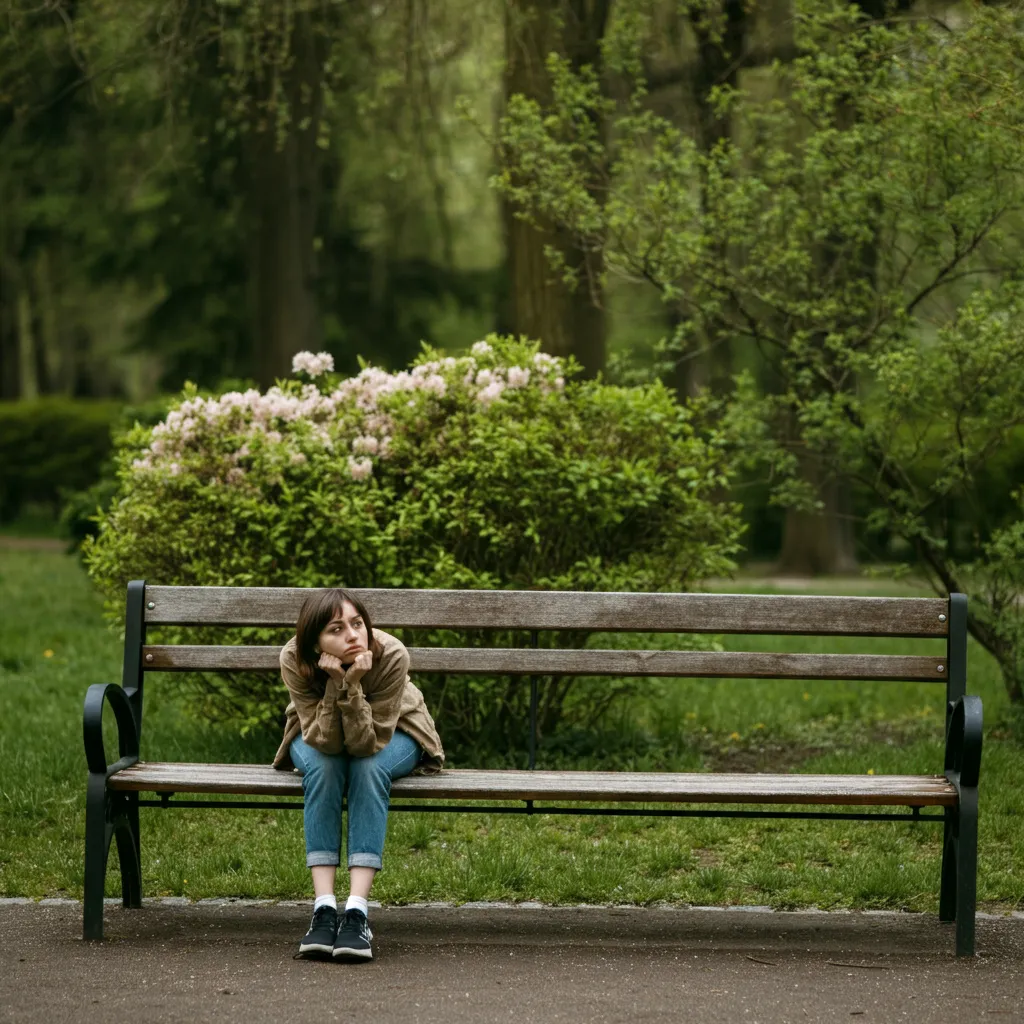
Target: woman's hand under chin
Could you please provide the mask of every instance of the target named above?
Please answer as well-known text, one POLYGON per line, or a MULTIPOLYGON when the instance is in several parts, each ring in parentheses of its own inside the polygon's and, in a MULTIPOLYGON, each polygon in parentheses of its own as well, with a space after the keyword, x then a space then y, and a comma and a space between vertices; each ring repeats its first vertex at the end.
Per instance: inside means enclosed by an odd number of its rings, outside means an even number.
POLYGON ((359 652, 346 674, 346 678, 348 682, 357 682, 369 671, 372 666, 372 652, 368 650, 364 650, 359 652))
POLYGON ((327 673, 330 677, 340 683, 345 678, 345 670, 339 658, 325 652, 320 655, 318 666, 327 673))
POLYGON ((358 653, 347 671, 337 656, 325 652, 320 655, 318 665, 332 678, 339 682, 356 683, 372 668, 372 652, 364 650, 358 653))

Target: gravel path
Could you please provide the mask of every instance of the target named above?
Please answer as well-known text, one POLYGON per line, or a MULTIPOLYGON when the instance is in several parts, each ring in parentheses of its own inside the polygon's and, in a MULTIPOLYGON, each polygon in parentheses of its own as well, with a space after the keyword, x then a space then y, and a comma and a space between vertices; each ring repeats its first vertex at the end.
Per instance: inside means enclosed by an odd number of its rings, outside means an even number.
POLYGON ((81 941, 81 904, 61 901, 45 904, 4 901, 0 908, 0 1019, 7 1021, 125 1022, 189 1022, 244 1020, 246 1024, 277 1024, 291 1020, 424 1024, 479 1024, 492 1021, 629 1022, 887 1022, 1024 1022, 1024 916, 978 916, 978 956, 968 961, 954 958, 952 929, 931 915, 635 908, 370 907, 376 959, 356 965, 293 960, 298 939, 308 924, 312 903, 266 904, 222 901, 175 905, 155 900, 132 912, 108 903, 105 912, 107 940, 100 944, 81 941))

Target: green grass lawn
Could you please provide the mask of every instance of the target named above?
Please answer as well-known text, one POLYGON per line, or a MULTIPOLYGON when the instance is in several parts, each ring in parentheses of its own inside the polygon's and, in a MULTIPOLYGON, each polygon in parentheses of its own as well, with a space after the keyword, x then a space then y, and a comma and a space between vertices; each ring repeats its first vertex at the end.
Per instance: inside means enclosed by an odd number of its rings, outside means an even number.
MULTIPOLYGON (((371 895, 387 905, 425 900, 532 900, 571 904, 579 902, 733 904, 937 910, 941 826, 898 823, 759 821, 408 812, 391 814, 384 862, 371 895)), ((0 896, 82 896, 85 769, 81 735, 82 699, 89 683, 120 680, 121 646, 102 620, 100 602, 74 558, 56 553, 0 549, 0 896)), ((579 768, 610 764, 636 770, 779 770, 896 773, 939 772, 942 764, 943 687, 926 684, 866 684, 652 679, 616 712, 595 749, 608 749, 607 757, 580 756, 579 768)), ((295 811, 141 810, 144 896, 303 898, 313 894, 304 854, 301 813, 295 811)), ((995 664, 981 649, 971 646, 969 690, 985 701, 986 732, 981 781, 979 900, 984 909, 1013 909, 1024 904, 1024 797, 1020 784, 1024 753, 1007 726, 1008 706, 995 664)), ((147 683, 142 753, 145 759, 271 762, 277 736, 240 737, 224 726, 196 723, 183 714, 172 675, 158 675, 147 683)), ((933 652, 929 642, 732 637, 731 649, 933 652)), ((818 593, 911 593, 906 585, 847 580, 814 582, 818 593)), ((538 764, 567 763, 565 744, 541 748, 538 764)), ((771 586, 754 581, 721 585, 718 589, 768 592, 771 586)), ((116 853, 112 851, 106 894, 119 895, 116 853)))

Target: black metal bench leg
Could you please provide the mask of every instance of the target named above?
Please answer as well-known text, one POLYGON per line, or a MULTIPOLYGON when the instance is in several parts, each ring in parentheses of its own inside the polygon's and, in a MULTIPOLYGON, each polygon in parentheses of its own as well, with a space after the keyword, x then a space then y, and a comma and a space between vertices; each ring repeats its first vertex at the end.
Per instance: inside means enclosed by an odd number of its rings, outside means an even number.
POLYGON ((956 808, 946 807, 944 811, 944 831, 940 891, 939 920, 945 922, 953 922, 956 918, 957 876, 956 837, 956 808))
POLYGON ((103 936, 103 909, 104 889, 107 861, 112 828, 108 822, 108 798, 105 775, 91 773, 88 780, 86 806, 83 934, 84 940, 101 940, 103 936))
POLYGON ((122 900, 124 908, 141 908, 141 874, 137 795, 132 793, 119 796, 113 826, 117 844, 122 886, 122 900))
POLYGON ((139 793, 135 792, 127 793, 127 815, 134 838, 136 854, 136 861, 139 866, 140 882, 141 888, 141 836, 139 822, 139 793))
POLYGON ((956 956, 973 956, 975 952, 975 924, 976 902, 978 800, 977 788, 963 788, 960 795, 959 818, 957 832, 956 869, 956 956))
POLYGON ((105 881, 111 841, 116 838, 120 868, 123 907, 141 908, 141 888, 140 847, 137 794, 114 794, 107 791, 105 775, 90 774, 87 791, 83 928, 83 938, 87 940, 102 940, 105 881))

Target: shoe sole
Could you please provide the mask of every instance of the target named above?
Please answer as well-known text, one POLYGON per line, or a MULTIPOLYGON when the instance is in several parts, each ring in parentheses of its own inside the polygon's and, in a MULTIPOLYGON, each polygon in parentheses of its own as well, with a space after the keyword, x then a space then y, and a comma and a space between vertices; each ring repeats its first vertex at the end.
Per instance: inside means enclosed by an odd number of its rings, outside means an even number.
POLYGON ((333 945, 315 944, 300 944, 299 949, 299 953, 322 953, 330 956, 333 951, 333 945))
POLYGON ((351 957, 363 960, 372 960, 372 950, 368 949, 356 949, 348 947, 336 947, 333 951, 333 958, 351 957))

